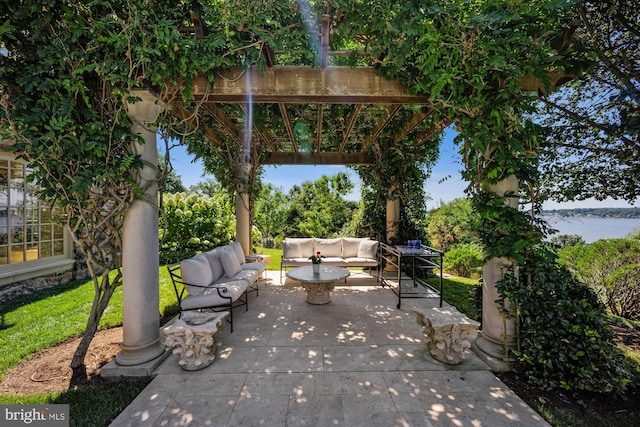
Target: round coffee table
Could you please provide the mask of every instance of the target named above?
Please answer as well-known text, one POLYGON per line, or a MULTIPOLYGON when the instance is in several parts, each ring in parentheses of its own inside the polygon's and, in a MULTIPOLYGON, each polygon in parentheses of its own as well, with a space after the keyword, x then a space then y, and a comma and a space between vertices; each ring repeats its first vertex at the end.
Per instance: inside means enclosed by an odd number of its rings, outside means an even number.
POLYGON ((319 273, 313 273, 313 266, 308 266, 298 267, 286 272, 287 277, 301 282, 307 293, 307 303, 316 305, 327 304, 331 301, 331 292, 334 288, 336 281, 349 277, 350 273, 346 268, 320 265, 319 273))

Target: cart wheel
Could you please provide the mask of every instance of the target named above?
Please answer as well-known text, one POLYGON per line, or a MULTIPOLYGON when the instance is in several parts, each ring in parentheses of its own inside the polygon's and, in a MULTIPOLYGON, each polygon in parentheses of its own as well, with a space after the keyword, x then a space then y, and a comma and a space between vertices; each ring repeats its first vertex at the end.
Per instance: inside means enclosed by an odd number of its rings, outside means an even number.
POLYGON ((400 301, 399 303, 398 301, 397 308, 398 309, 400 309, 401 305, 400 301))

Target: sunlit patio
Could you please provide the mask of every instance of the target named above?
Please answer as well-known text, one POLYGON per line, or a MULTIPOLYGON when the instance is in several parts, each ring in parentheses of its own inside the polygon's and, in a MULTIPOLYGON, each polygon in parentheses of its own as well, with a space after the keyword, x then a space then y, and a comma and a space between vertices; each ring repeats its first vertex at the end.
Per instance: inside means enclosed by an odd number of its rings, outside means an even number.
POLYGON ((261 286, 259 297, 251 293, 248 312, 241 308, 234 313, 234 333, 224 328, 217 359, 208 368, 192 372, 182 370, 173 356, 169 356, 155 371, 155 379, 114 422, 111 426, 298 426, 428 426, 453 425, 458 426, 549 425, 494 376, 486 364, 470 351, 460 365, 446 365, 431 358, 425 347, 422 329, 417 323, 413 308, 427 310, 435 316, 460 316, 459 312, 444 302, 442 309, 437 298, 419 298, 403 299, 401 309, 396 309, 397 297, 389 288, 383 288, 367 272, 354 272, 347 282, 338 282, 327 305, 308 305, 304 289, 291 279, 280 280, 278 271, 269 271, 266 285, 261 286))

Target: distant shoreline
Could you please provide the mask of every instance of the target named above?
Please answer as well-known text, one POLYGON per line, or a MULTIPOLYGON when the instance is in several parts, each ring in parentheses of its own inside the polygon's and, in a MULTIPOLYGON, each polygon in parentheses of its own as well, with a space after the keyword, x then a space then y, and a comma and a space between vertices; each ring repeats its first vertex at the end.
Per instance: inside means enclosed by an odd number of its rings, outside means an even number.
POLYGON ((635 207, 631 208, 584 208, 560 209, 543 210, 540 216, 552 217, 575 218, 609 218, 640 219, 640 207, 635 207))

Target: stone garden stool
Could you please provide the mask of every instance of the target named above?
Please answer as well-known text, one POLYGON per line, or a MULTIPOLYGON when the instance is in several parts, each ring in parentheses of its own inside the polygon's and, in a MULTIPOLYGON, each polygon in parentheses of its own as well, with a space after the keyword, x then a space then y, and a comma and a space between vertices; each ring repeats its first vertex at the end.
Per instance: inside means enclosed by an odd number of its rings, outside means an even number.
POLYGON ((164 336, 164 344, 167 349, 173 348, 172 353, 177 357, 179 366, 184 370, 193 371, 202 369, 208 366, 215 360, 217 347, 219 346, 218 333, 224 328, 229 312, 225 311, 213 313, 204 313, 185 311, 179 319, 162 329, 164 336))
POLYGON ((476 338, 480 324, 459 313, 451 314, 450 312, 442 313, 434 309, 427 310, 413 309, 413 311, 416 315, 417 324, 423 327, 426 344, 427 349, 433 358, 445 364, 460 364, 464 359, 464 354, 467 349, 471 347, 470 341, 476 338))

